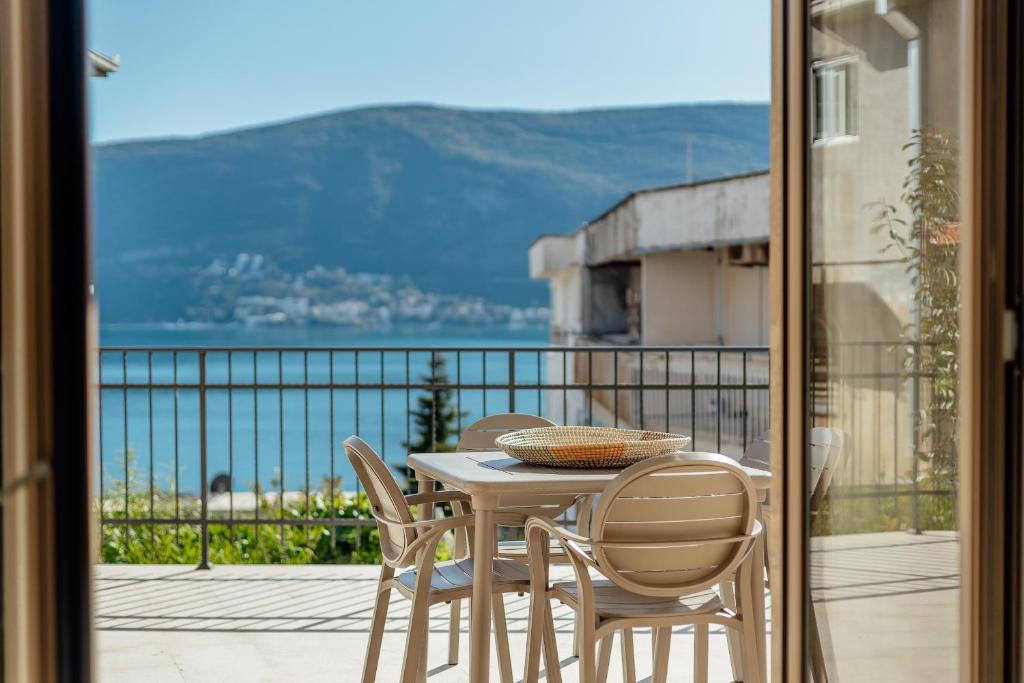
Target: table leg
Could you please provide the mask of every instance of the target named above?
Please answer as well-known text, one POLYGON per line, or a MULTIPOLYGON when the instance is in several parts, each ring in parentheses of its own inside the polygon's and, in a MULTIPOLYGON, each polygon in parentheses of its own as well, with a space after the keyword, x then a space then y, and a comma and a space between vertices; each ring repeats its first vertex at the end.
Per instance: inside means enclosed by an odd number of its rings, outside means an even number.
MULTIPOLYGON (((419 473, 415 473, 418 484, 418 493, 432 493, 435 488, 435 481, 428 477, 419 473)), ((434 503, 421 503, 418 507, 418 520, 434 519, 434 503)))
POLYGON ((471 602, 472 626, 470 633, 470 683, 486 683, 489 679, 489 648, 491 633, 492 559, 494 554, 495 538, 494 509, 481 509, 474 498, 475 517, 474 530, 474 566, 473 589, 471 602))
MULTIPOLYGON (((418 483, 418 493, 429 493, 435 491, 435 481, 428 476, 416 473, 416 479, 418 483)), ((423 503, 418 506, 418 520, 424 520, 433 519, 435 516, 435 503, 423 503)), ((424 642, 422 646, 422 655, 418 667, 418 681, 425 681, 428 667, 427 656, 427 643, 424 642)), ((424 628, 423 635, 425 640, 429 637, 429 628, 424 628)))

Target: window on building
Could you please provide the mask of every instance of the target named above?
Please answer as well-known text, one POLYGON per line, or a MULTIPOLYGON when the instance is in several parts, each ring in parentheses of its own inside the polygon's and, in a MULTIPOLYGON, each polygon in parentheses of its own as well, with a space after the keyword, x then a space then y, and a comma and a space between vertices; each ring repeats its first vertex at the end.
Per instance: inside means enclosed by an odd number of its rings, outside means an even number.
POLYGON ((818 62, 813 65, 812 100, 814 108, 813 127, 813 139, 816 141, 856 135, 855 120, 855 60, 843 58, 818 62))

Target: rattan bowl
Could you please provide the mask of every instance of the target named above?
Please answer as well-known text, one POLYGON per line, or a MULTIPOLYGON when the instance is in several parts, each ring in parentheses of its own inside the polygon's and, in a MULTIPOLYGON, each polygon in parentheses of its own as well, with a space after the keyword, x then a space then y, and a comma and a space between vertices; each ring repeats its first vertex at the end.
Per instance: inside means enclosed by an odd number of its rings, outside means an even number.
POLYGON ((587 468, 601 468, 624 467, 647 458, 683 450, 691 441, 690 436, 652 431, 578 426, 553 426, 514 431, 498 437, 495 444, 510 456, 531 464, 562 467, 587 468))

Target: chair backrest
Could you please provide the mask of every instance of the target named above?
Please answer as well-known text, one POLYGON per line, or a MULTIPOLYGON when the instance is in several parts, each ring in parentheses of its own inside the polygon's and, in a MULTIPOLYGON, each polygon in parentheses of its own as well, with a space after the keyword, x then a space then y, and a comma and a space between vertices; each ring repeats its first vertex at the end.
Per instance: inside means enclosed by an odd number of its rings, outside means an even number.
POLYGON ((770 470, 770 448, 769 431, 766 430, 754 438, 754 439, 746 449, 739 461, 742 465, 764 470, 770 470))
MULTIPOLYGON (((555 426, 554 422, 542 417, 530 414, 512 413, 505 413, 485 417, 468 426, 464 431, 456 447, 457 452, 474 451, 496 451, 495 439, 504 434, 523 429, 555 426)), ((567 510, 575 502, 576 496, 556 495, 531 495, 527 496, 506 496, 500 500, 501 510, 530 515, 538 515, 550 518, 555 518, 567 510)))
POLYGON ((415 538, 415 531, 401 526, 413 521, 411 511, 390 469, 374 449, 357 436, 350 436, 344 442, 344 448, 357 477, 362 484, 370 501, 377 523, 382 554, 385 560, 390 563, 396 562, 415 538))
POLYGON ((809 441, 810 470, 808 474, 808 494, 811 500, 819 499, 824 492, 819 489, 823 481, 823 477, 829 462, 829 457, 833 435, 832 430, 822 427, 815 427, 810 430, 809 441))
POLYGON ((733 572, 749 550, 756 523, 757 497, 751 480, 739 465, 725 456, 709 453, 684 453, 652 458, 630 466, 614 479, 603 492, 591 523, 594 559, 608 578, 627 590, 643 595, 662 596, 681 596, 718 583, 733 572))
POLYGON ((488 416, 478 420, 464 429, 456 447, 458 452, 471 451, 491 451, 496 450, 495 439, 510 432, 522 429, 555 426, 553 422, 545 418, 529 414, 513 413, 506 413, 488 416))
MULTIPOLYGON (((843 447, 843 434, 838 430, 822 427, 815 427, 810 430, 809 439, 810 453, 810 467, 808 483, 808 492, 812 511, 817 511, 830 485, 835 472, 842 465, 843 447)), ((754 439, 739 461, 741 465, 762 469, 770 469, 770 439, 769 432, 765 431, 754 439)))
POLYGON ((847 452, 846 445, 846 436, 843 431, 836 429, 828 429, 829 437, 828 456, 816 489, 812 492, 810 506, 812 512, 819 510, 834 480, 835 476, 844 463, 847 452))

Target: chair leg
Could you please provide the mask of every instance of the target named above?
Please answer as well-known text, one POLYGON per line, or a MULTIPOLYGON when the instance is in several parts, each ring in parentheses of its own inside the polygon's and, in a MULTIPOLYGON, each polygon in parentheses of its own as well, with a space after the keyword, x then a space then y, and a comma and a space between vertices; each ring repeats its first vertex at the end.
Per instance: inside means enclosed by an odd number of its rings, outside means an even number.
POLYGON ((429 644, 429 605, 428 610, 427 624, 423 631, 423 640, 421 650, 420 661, 418 669, 418 683, 427 683, 428 660, 429 644))
MULTIPOLYGON (((416 683, 422 680, 426 669, 429 608, 428 598, 429 594, 429 575, 425 581, 421 581, 421 577, 417 575, 416 589, 413 596, 401 679, 402 683, 416 683)), ((420 574, 430 574, 420 570, 420 574)))
POLYGON ((671 631, 671 627, 660 627, 655 630, 654 658, 652 679, 653 683, 666 683, 667 679, 670 651, 671 631))
POLYGON ((829 679, 825 662, 825 654, 822 641, 821 632, 815 609, 812 604, 809 614, 808 645, 810 664, 812 679, 815 683, 828 683, 829 679))
POLYGON ((523 679, 525 683, 535 683, 539 680, 540 658, 542 647, 546 658, 548 649, 547 637, 544 612, 548 609, 547 596, 539 591, 530 594, 528 622, 525 663, 523 679))
POLYGON ((598 658, 596 679, 598 683, 606 683, 610 664, 610 660, 613 644, 614 634, 610 633, 599 641, 598 646, 598 658))
POLYGON ((709 628, 708 624, 694 624, 694 674, 693 678, 695 683, 708 683, 708 666, 709 628))
POLYGON ((745 618, 742 623, 744 669, 746 677, 743 683, 759 683, 759 676, 758 651, 761 646, 758 642, 756 625, 752 619, 745 618))
POLYGON ((450 607, 449 628, 448 664, 453 665, 457 665, 459 660, 459 647, 461 624, 461 600, 453 600, 450 607))
MULTIPOLYGON (((743 658, 743 637, 739 631, 732 629, 726 629, 726 637, 734 681, 744 681, 743 658)), ((733 611, 737 610, 735 583, 731 581, 724 581, 719 587, 721 599, 725 607, 733 611)))
POLYGON ((572 657, 579 657, 580 651, 580 643, 581 617, 580 612, 577 610, 574 617, 574 627, 573 636, 572 657))
MULTIPOLYGON (((449 633, 448 664, 457 666, 459 659, 461 620, 461 600, 452 600, 450 610, 449 633)), ((465 529, 456 529, 453 555, 454 559, 463 559, 467 554, 468 544, 465 529)))
POLYGON ((751 574, 750 570, 738 574, 737 588, 741 630, 743 642, 743 659, 744 683, 760 683, 760 676, 761 668, 759 662, 760 650, 764 647, 764 643, 759 641, 759 632, 758 621, 753 608, 753 600, 751 574))
POLYGON ((498 657, 500 677, 501 683, 513 683, 513 677, 503 595, 499 593, 492 596, 492 619, 494 627, 494 633, 495 647, 498 657))
POLYGON ((382 565, 373 611, 370 633, 362 677, 362 683, 375 683, 382 638, 388 610, 391 589, 384 586, 394 577, 394 569, 387 565, 382 565))
POLYGON ((636 675, 633 630, 631 628, 627 628, 620 631, 621 653, 623 676, 623 683, 636 683, 636 675))
POLYGON ((595 628, 593 621, 586 619, 580 619, 577 623, 577 633, 579 644, 579 653, 578 657, 580 681, 595 681, 597 677, 597 670, 595 652, 596 647, 595 628))
POLYGON ((558 656, 556 638, 552 612, 550 608, 550 601, 545 599, 543 643, 543 647, 545 659, 545 673, 548 683, 561 683, 561 664, 558 656))

